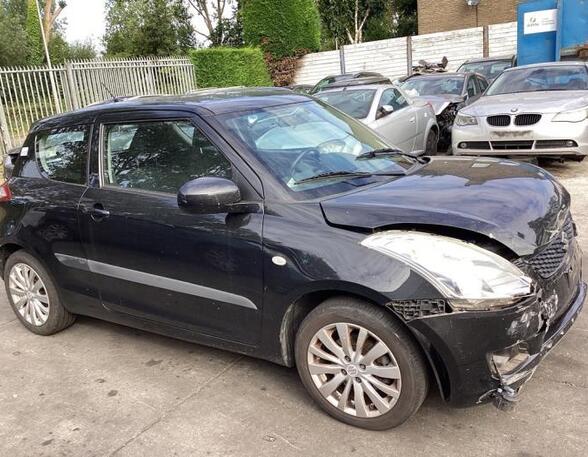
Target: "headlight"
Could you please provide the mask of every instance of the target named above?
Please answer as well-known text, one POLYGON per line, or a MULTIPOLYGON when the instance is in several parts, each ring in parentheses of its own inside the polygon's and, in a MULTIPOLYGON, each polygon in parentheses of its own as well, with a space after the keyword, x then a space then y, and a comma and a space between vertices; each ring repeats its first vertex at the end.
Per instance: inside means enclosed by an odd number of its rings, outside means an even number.
POLYGON ((567 122, 576 123, 584 121, 588 118, 588 108, 582 108, 582 109, 571 111, 566 111, 558 113, 553 117, 553 122, 567 122))
POLYGON ((420 232, 398 231, 388 231, 369 236, 362 241, 362 245, 403 261, 431 282, 451 303, 454 308, 466 310, 483 310, 508 306, 520 298, 529 295, 532 291, 532 280, 513 264, 497 254, 466 242, 452 238, 420 232))
POLYGON ((456 125, 461 126, 465 126, 478 125, 478 123, 476 117, 458 113, 455 120, 456 125))

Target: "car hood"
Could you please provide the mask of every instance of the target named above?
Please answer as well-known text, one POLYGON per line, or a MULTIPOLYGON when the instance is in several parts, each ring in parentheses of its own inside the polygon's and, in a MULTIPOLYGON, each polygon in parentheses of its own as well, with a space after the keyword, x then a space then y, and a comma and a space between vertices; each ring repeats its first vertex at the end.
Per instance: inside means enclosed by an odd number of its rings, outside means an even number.
POLYGON ((569 210, 569 194, 549 173, 533 165, 491 158, 431 158, 429 163, 414 172, 383 184, 366 188, 353 193, 326 199, 321 204, 327 222, 338 226, 371 230, 392 229, 396 226, 412 226, 454 228, 475 232, 497 240, 520 256, 528 255, 547 242, 559 231, 569 210))
POLYGON ((428 102, 432 105, 436 115, 440 115, 451 103, 455 103, 460 104, 464 102, 463 97, 454 95, 428 95, 430 96, 425 96, 413 97, 416 99, 422 100, 428 102))
POLYGON ((588 106, 588 91, 547 91, 485 96, 482 97, 470 105, 462 109, 463 113, 476 116, 484 116, 514 112, 515 108, 520 113, 528 112, 541 113, 555 113, 563 111, 578 109, 588 106))

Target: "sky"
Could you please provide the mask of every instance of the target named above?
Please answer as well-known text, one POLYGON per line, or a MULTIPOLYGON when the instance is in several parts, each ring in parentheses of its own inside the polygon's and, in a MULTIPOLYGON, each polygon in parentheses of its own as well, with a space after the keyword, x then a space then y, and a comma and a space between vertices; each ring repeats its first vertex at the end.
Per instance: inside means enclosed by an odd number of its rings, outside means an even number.
POLYGON ((67 24, 65 34, 68 42, 91 40, 97 45, 100 45, 101 40, 105 27, 104 19, 105 11, 105 0, 68 0, 66 7, 60 15, 60 19, 67 19, 67 24))

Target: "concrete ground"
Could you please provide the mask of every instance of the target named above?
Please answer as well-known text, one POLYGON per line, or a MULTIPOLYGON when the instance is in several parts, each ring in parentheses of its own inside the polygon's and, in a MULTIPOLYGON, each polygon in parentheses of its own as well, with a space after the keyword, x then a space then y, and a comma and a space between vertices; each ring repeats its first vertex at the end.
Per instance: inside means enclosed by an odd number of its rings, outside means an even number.
MULTIPOLYGON (((514 412, 503 413, 488 405, 462 410, 448 409, 433 390, 418 413, 402 427, 384 432, 369 432, 344 425, 323 414, 309 399, 293 370, 250 358, 174 340, 87 318, 81 318, 68 330, 50 337, 40 337, 26 331, 15 318, 8 305, 3 288, 0 297, 0 456, 284 456, 296 455, 421 456, 588 456, 588 311, 584 313, 567 336, 538 369, 533 379, 526 387, 523 401, 514 412)), ((547 167, 559 177, 573 195, 573 208, 584 252, 588 252, 588 164, 551 165, 547 167)))

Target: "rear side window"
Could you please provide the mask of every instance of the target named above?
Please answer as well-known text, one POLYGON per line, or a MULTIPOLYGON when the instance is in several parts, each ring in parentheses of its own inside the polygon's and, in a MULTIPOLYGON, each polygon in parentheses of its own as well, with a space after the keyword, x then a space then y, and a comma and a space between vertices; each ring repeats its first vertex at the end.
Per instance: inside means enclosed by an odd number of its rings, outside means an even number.
POLYGON ((105 125, 103 135, 103 182, 111 186, 169 193, 176 193, 183 184, 195 178, 208 176, 232 178, 232 166, 220 151, 190 121, 155 121, 137 123, 105 125))
POLYGON ((86 180, 86 166, 88 150, 89 126, 76 126, 56 129, 36 135, 36 153, 37 161, 43 174, 50 179, 61 182, 79 184, 85 184, 86 180))

